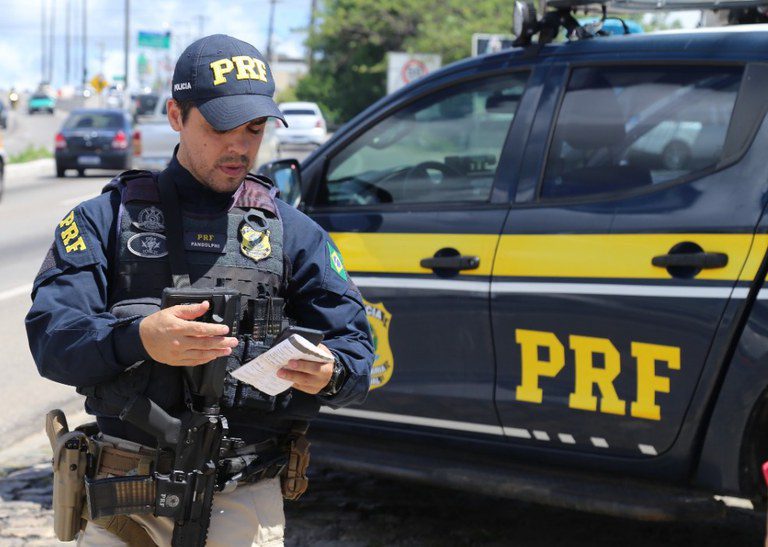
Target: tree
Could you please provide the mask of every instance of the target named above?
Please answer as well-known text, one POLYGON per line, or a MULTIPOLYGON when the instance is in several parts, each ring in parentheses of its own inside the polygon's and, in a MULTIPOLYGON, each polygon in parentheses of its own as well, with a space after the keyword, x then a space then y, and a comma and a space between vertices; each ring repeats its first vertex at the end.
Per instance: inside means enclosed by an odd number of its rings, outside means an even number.
POLYGON ((346 121, 386 93, 386 52, 401 51, 441 54, 444 64, 469 56, 471 51, 471 38, 474 33, 509 33, 511 28, 513 3, 509 0, 478 0, 472 4, 458 0, 328 0, 321 14, 322 21, 318 29, 309 40, 309 44, 319 56, 310 73, 298 83, 296 92, 299 99, 318 102, 332 124, 346 121))

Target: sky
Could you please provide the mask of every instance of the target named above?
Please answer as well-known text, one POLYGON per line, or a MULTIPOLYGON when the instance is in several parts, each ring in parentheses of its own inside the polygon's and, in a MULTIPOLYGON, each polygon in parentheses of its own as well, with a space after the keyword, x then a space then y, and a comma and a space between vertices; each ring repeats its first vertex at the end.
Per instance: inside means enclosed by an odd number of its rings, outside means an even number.
MULTIPOLYGON (((52 83, 56 89, 66 84, 65 12, 69 4, 72 16, 72 44, 70 51, 70 84, 79 84, 82 73, 81 25, 83 4, 87 5, 88 56, 87 60, 89 77, 102 71, 101 48, 103 43, 103 74, 108 81, 124 73, 123 37, 125 0, 0 0, 0 88, 34 89, 41 80, 41 15, 44 2, 49 15, 53 4, 56 10, 54 68, 52 83)), ((203 34, 226 33, 251 43, 264 53, 266 49, 269 19, 269 0, 206 1, 198 0, 130 0, 131 49, 129 83, 137 83, 137 58, 142 51, 152 61, 164 62, 164 53, 156 50, 138 50, 137 31, 164 32, 169 29, 172 34, 172 46, 167 64, 171 67, 184 47, 200 36, 201 16, 203 34)), ((297 56, 304 56, 304 41, 308 24, 311 0, 276 0, 273 48, 279 53, 297 56)))

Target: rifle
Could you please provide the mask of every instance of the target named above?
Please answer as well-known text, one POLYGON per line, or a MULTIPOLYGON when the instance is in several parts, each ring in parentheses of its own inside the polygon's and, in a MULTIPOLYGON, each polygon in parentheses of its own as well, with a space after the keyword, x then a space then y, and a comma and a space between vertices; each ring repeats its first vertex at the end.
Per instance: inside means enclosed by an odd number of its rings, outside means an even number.
MULTIPOLYGON (((157 453, 152 485, 148 485, 147 477, 123 477, 86 481, 91 518, 129 512, 142 512, 135 509, 143 504, 137 498, 130 501, 131 511, 114 500, 126 498, 125 492, 143 491, 135 487, 140 481, 147 495, 155 494, 151 504, 154 515, 172 517, 175 522, 172 543, 173 547, 203 547, 206 541, 214 492, 224 488, 224 478, 219 471, 219 463, 224 449, 237 445, 239 439, 229 438, 227 421, 221 412, 219 401, 222 396, 227 356, 196 367, 184 367, 185 390, 187 395, 187 410, 178 418, 173 417, 144 395, 136 392, 129 372, 110 382, 77 390, 82 394, 94 397, 119 412, 119 418, 145 431, 157 439, 157 453), (121 486, 128 487, 118 495, 121 486), (98 509, 100 504, 107 509, 98 509)), ((199 321, 226 324, 230 329, 230 336, 237 336, 240 313, 240 292, 223 288, 204 289, 168 288, 163 291, 163 307, 209 301, 209 310, 199 321)), ((154 366, 150 363, 141 366, 154 366)))

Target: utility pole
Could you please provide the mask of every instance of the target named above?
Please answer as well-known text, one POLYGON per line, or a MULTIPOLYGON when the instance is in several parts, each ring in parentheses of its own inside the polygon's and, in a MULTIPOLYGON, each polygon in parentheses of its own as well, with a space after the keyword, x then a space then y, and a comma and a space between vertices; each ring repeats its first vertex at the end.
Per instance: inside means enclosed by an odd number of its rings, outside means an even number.
POLYGON ((271 65, 273 61, 272 56, 272 44, 274 27, 274 23, 275 7, 277 0, 270 0, 270 9, 269 22, 267 44, 267 50, 266 52, 267 62, 271 65))
POLYGON ((71 26, 71 7, 70 0, 66 0, 65 5, 65 80, 66 85, 70 83, 70 62, 71 34, 70 30, 71 26))
POLYGON ((202 15, 201 15, 194 16, 198 23, 198 34, 197 38, 202 38, 204 35, 204 27, 205 17, 202 15))
POLYGON ((87 0, 83 0, 82 3, 82 85, 84 90, 87 83, 87 75, 88 77, 87 65, 87 0))
POLYGON ((46 6, 48 0, 41 0, 41 65, 40 82, 45 81, 46 77, 46 50, 47 52, 46 43, 46 17, 47 19, 46 6))
POLYGON ((128 76, 129 66, 130 40, 130 23, 129 19, 130 7, 130 0, 125 0, 124 41, 124 90, 127 90, 129 82, 128 76))
POLYGON ((309 25, 308 34, 309 40, 308 57, 308 65, 310 72, 313 66, 314 60, 314 41, 316 19, 317 5, 317 0, 311 0, 310 18, 309 25))
POLYGON ((55 48, 55 27, 56 5, 55 0, 53 0, 51 4, 50 33, 49 44, 49 57, 48 59, 49 65, 47 82, 52 85, 53 79, 55 48))

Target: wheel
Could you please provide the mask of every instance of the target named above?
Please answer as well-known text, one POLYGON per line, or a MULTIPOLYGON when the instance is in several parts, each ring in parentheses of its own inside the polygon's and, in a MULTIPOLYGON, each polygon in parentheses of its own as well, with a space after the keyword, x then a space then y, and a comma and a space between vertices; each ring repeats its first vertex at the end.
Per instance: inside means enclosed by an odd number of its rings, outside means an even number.
POLYGON ((78 178, 79 177, 84 177, 85 175, 85 169, 77 169, 78 178))
POLYGON ((56 176, 59 178, 64 178, 65 176, 66 169, 63 167, 57 164, 56 167, 56 176))

